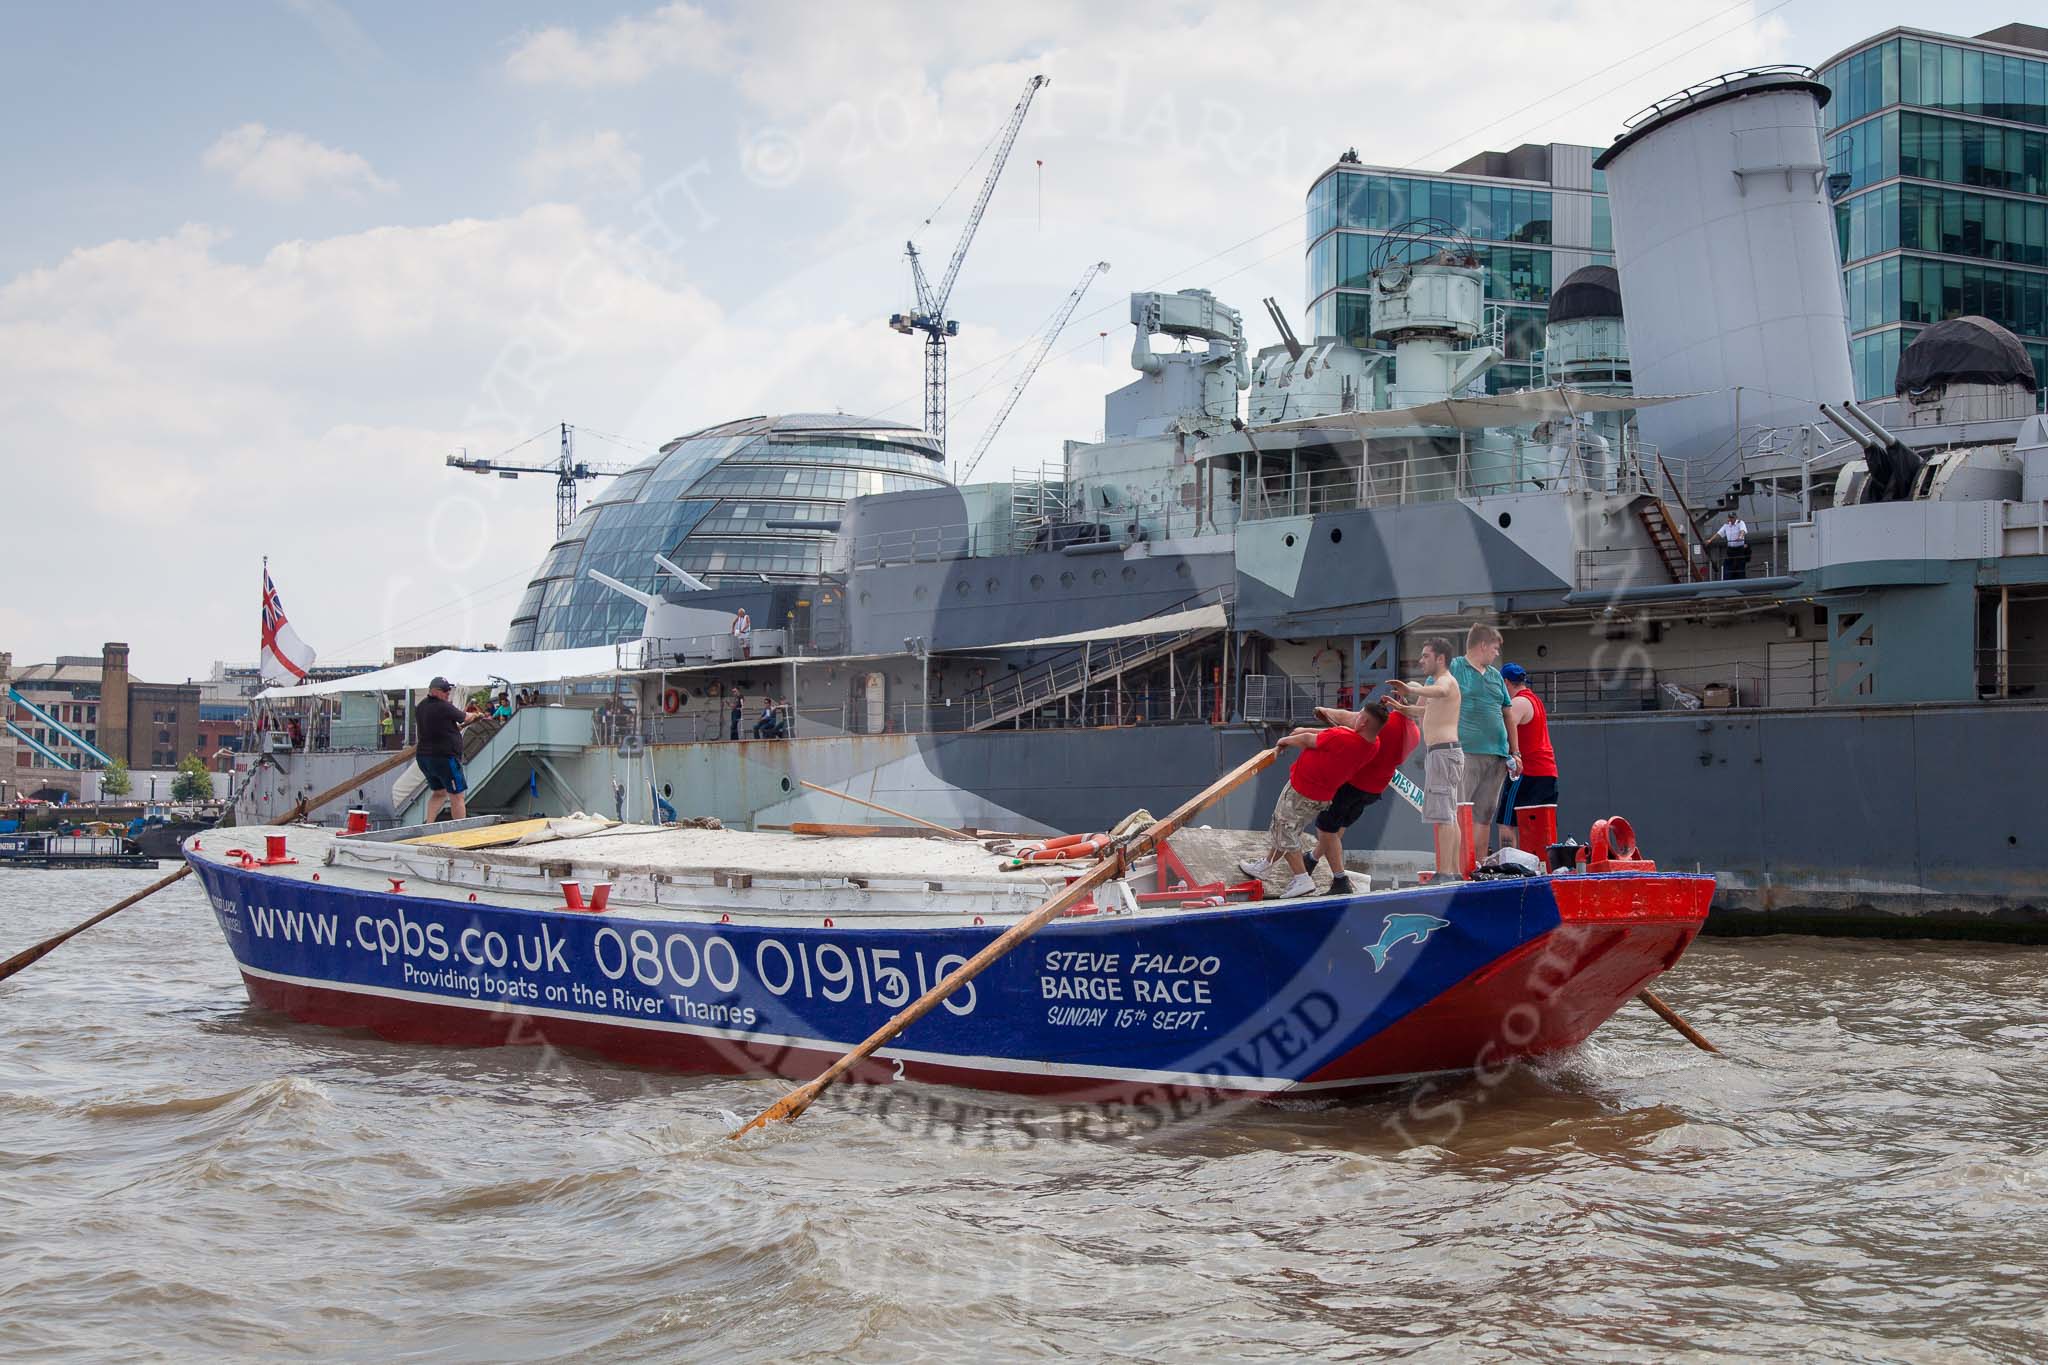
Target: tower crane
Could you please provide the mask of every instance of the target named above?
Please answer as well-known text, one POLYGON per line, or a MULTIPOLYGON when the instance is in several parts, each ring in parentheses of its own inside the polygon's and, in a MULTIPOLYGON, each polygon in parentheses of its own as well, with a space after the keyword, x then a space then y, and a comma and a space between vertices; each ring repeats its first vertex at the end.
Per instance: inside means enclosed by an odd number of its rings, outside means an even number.
POLYGON ((906 243, 906 255, 910 263, 916 311, 891 315, 888 325, 906 335, 919 331, 925 333, 924 370, 925 429, 945 451, 947 404, 947 339, 958 334, 958 321, 946 317, 946 308, 963 263, 1035 94, 1050 81, 1044 74, 1031 76, 999 139, 989 172, 969 213, 944 275, 935 288, 927 277, 915 243, 906 243))
POLYGON ((522 465, 502 463, 502 457, 480 459, 469 457, 464 450, 447 455, 445 463, 449 467, 479 474, 495 474, 501 478, 515 479, 524 474, 550 474, 556 478, 556 539, 565 536, 577 517, 577 482, 622 474, 634 466, 622 463, 579 461, 574 456, 574 427, 567 423, 559 425, 560 453, 555 463, 522 465))
POLYGON ((960 485, 967 482, 1056 341, 1064 330, 1095 277, 1110 269, 1109 262, 1097 262, 1086 270, 1045 331, 1038 346, 956 480, 960 485))

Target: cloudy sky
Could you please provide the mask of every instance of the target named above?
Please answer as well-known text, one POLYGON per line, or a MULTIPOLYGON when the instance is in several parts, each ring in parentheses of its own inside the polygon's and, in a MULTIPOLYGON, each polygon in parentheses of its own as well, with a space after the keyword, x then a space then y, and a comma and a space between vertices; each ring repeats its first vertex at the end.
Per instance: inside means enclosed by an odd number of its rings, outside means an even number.
MULTIPOLYGON (((1256 345, 1273 340, 1257 301, 1269 294, 1300 316, 1303 196, 1315 174, 1351 145, 1369 162, 1439 168, 1476 150, 1533 141, 1605 142, 1633 110, 1696 79, 1758 62, 1816 62, 1913 11, 1833 0, 1580 0, 1093 4, 561 4, 290 1, 233 5, 8 6, 0 15, 0 177, 0 405, 6 505, 0 644, 24 664, 128 639, 139 675, 171 681, 255 656, 262 555, 301 634, 329 661, 387 659, 393 643, 494 643, 553 530, 547 482, 484 480, 443 467, 451 450, 551 455, 554 423, 575 423, 582 457, 631 463, 665 438, 739 415, 824 408, 919 420, 920 347, 882 322, 907 303, 906 238, 944 262, 982 174, 974 163, 1034 72, 1048 74, 954 295, 953 449, 970 452, 1009 387, 1028 342, 1091 262, 1111 263, 980 467, 982 478, 1058 460, 1060 440, 1097 434, 1103 393, 1127 380, 1129 291, 1206 285, 1244 310, 1256 345)), ((2018 16, 2019 6, 1956 0, 1940 22, 1973 33, 2018 16)))

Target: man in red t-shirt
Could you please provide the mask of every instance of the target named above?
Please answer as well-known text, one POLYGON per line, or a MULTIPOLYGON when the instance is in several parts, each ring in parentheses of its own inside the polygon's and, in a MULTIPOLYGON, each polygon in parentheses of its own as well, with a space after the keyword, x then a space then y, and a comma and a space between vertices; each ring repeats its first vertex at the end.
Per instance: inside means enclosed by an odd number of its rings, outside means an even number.
MULTIPOLYGON (((1518 748, 1524 764, 1518 778, 1504 790, 1497 818, 1503 832, 1503 846, 1516 846, 1516 811, 1527 808, 1548 808, 1554 813, 1559 798, 1559 770, 1548 728, 1546 709, 1541 699, 1528 687, 1526 668, 1512 662, 1500 670, 1510 698, 1509 713, 1518 730, 1518 748)), ((1541 850, 1529 850, 1541 857, 1541 850)))
POLYGON ((1302 750, 1289 771, 1288 784, 1277 801, 1268 833, 1268 848, 1264 860, 1242 860, 1238 866, 1249 876, 1262 879, 1282 859, 1292 875, 1281 896, 1287 898, 1310 894, 1315 890, 1299 841, 1306 828, 1331 802, 1337 791, 1366 759, 1371 744, 1354 726, 1344 725, 1321 730, 1301 728, 1280 741, 1278 748, 1302 750))
POLYGON ((1315 817, 1316 848, 1304 864, 1311 875, 1319 859, 1328 861, 1332 871, 1330 894, 1353 894, 1343 859, 1342 834, 1374 803, 1382 797, 1395 772, 1415 748, 1421 737, 1413 721, 1381 699, 1354 713, 1318 712, 1338 725, 1348 724, 1371 742, 1358 767, 1337 791, 1330 805, 1315 817))

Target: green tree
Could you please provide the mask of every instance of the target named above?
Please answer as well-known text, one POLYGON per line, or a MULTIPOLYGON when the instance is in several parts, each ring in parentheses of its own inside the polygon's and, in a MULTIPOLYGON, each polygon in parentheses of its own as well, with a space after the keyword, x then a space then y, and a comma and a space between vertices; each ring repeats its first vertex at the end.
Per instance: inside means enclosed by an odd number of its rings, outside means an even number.
POLYGON ((215 796, 211 775, 204 761, 196 753, 188 756, 179 763, 171 792, 171 798, 176 801, 187 802, 210 801, 215 796))
POLYGON ((126 764, 117 759, 110 762, 102 772, 100 780, 100 791, 103 796, 122 797, 131 794, 133 785, 130 773, 126 764))

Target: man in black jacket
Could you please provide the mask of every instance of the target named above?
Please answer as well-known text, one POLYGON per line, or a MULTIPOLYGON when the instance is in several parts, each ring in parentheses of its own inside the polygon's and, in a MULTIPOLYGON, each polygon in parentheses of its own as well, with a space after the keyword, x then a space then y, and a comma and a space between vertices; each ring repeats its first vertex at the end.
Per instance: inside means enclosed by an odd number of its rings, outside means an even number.
POLYGON ((443 804, 452 804, 452 817, 459 820, 466 818, 466 782, 461 763, 461 729, 476 717, 449 701, 452 684, 443 677, 435 677, 428 686, 428 695, 415 707, 416 762, 429 787, 425 813, 426 822, 434 823, 443 804))

